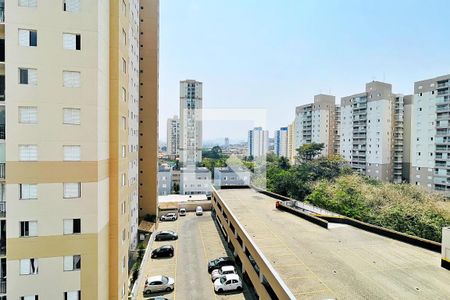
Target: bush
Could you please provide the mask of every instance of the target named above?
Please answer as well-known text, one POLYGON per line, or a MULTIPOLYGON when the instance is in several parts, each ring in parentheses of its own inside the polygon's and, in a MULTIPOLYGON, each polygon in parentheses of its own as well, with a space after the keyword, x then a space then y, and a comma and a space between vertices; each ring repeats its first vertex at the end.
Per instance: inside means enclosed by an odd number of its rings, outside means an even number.
POLYGON ((438 204, 445 199, 439 194, 427 192, 418 187, 407 184, 401 185, 377 182, 368 179, 358 175, 343 175, 332 182, 325 180, 316 183, 311 194, 306 197, 306 201, 331 211, 353 218, 376 225, 439 242, 441 241, 442 227, 450 225, 450 212, 444 209, 438 204))

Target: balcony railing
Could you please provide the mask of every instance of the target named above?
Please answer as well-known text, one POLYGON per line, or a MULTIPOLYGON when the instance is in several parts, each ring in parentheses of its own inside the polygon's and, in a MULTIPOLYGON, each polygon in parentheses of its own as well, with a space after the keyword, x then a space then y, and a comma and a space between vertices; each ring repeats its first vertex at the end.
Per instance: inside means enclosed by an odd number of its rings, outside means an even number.
POLYGON ((6 215, 6 202, 4 201, 0 201, 0 217, 5 217, 6 215))
POLYGON ((4 13, 5 9, 4 5, 4 1, 0 1, 0 23, 4 23, 5 21, 5 15, 4 13))
POLYGON ((6 294, 6 280, 2 279, 1 281, 0 279, 0 294, 6 294))
POLYGON ((0 255, 6 255, 6 238, 4 237, 0 239, 0 255))
POLYGON ((5 179, 6 172, 5 169, 6 169, 5 167, 5 163, 0 163, 0 179, 5 179))

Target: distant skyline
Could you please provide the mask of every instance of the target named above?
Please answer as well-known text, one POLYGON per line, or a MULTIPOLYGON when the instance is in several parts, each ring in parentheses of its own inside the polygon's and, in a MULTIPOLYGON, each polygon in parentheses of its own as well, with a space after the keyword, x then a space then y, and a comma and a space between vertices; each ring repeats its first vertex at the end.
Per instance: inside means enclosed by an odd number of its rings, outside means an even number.
MULTIPOLYGON (((166 120, 179 112, 179 80, 193 79, 203 81, 203 99, 205 108, 267 108, 267 128, 272 136, 274 131, 294 120, 295 107, 312 101, 315 94, 323 93, 335 95, 338 104, 341 97, 364 91, 365 83, 374 80, 391 83, 395 93, 411 94, 416 81, 450 73, 449 41, 447 31, 450 26, 447 19, 438 17, 436 8, 449 6, 448 1, 433 1, 433 5, 425 5, 419 0, 403 1, 316 0, 304 1, 289 0, 283 1, 241 1, 175 0, 161 1, 160 40, 160 111, 159 118, 160 141, 166 141, 166 120)), ((204 141, 227 138, 234 140, 245 140, 249 129, 255 125, 250 122, 204 122, 204 141)))

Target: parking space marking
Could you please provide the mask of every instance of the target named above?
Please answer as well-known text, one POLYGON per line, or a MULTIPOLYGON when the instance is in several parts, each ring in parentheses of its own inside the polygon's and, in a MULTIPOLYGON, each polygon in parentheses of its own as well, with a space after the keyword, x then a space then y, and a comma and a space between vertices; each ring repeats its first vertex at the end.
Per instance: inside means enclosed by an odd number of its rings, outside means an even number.
MULTIPOLYGON (((208 257, 206 248, 205 243, 203 237, 202 230, 200 228, 199 224, 197 224, 197 227, 200 233, 200 237, 203 247, 204 257, 207 264, 208 262, 208 257)), ((216 294, 213 290, 212 292, 214 296, 214 299, 217 299, 217 295, 216 294)), ((214 287, 213 288, 214 290, 214 287)))
MULTIPOLYGON (((178 255, 178 245, 179 237, 178 237, 175 243, 175 250, 174 257, 175 263, 174 261, 175 271, 174 279, 177 283, 176 279, 177 275, 177 271, 178 255)), ((176 226, 176 231, 175 231, 178 235, 179 231, 179 222, 178 220, 176 226)), ((176 290, 174 287, 173 294, 173 299, 175 300, 176 298, 176 290)))

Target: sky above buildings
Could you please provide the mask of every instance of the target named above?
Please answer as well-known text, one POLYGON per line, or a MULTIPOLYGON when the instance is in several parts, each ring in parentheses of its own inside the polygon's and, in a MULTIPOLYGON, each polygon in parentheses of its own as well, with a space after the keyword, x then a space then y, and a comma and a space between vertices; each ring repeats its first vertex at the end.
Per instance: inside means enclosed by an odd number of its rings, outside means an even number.
POLYGON ((238 139, 245 140, 250 127, 261 124, 252 121, 253 115, 250 109, 266 109, 266 126, 272 136, 274 130, 287 125, 294 120, 296 106, 311 102, 315 94, 324 93, 335 95, 339 104, 341 97, 364 91, 365 83, 374 80, 392 83, 394 92, 408 94, 413 93, 413 82, 450 73, 450 42, 448 31, 450 20, 444 13, 450 8, 450 2, 446 0, 426 2, 416 0, 378 1, 352 0, 229 0, 225 1, 197 0, 162 0, 160 10, 160 141, 166 141, 166 124, 167 118, 179 113, 179 80, 195 79, 203 82, 203 99, 205 109, 247 109, 248 120, 209 120, 204 123, 204 140, 222 139, 227 136, 234 140, 238 139))

